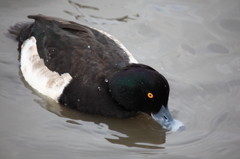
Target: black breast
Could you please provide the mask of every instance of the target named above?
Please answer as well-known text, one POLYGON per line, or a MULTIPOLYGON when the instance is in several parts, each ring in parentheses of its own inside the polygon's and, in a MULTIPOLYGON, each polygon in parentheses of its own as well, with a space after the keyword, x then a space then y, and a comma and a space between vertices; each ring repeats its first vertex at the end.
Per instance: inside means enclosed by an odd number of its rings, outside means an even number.
POLYGON ((135 113, 135 111, 129 111, 120 106, 111 96, 108 90, 108 78, 115 72, 129 64, 129 59, 125 52, 110 38, 94 29, 69 21, 65 21, 60 19, 39 15, 28 17, 35 19, 35 21, 25 32, 21 34, 23 40, 31 36, 35 37, 37 41, 37 46, 39 55, 43 59, 45 64, 51 71, 55 71, 60 74, 69 73, 73 78, 69 85, 64 89, 63 93, 59 99, 59 103, 66 105, 73 108, 76 108, 84 112, 98 114, 108 116, 126 116, 135 113))

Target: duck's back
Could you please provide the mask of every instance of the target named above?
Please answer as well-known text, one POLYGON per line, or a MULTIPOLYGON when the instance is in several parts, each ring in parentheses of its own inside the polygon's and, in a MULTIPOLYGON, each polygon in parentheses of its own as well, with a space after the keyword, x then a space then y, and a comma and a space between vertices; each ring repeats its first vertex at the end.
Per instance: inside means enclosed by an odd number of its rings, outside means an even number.
POLYGON ((48 17, 39 15, 35 16, 28 16, 35 19, 35 21, 30 28, 26 31, 21 34, 23 41, 26 40, 26 34, 28 34, 28 39, 31 35, 35 37, 37 41, 37 45, 39 56, 43 59, 45 64, 50 70, 55 71, 61 74, 68 72, 72 76, 82 76, 86 75, 90 72, 92 73, 96 72, 97 74, 101 72, 106 73, 118 70, 125 66, 129 64, 129 58, 122 48, 120 48, 116 42, 105 35, 94 29, 76 23, 48 17))
POLYGON ((41 15, 29 16, 29 18, 35 19, 35 22, 24 28, 19 35, 17 39, 19 40, 19 45, 21 45, 24 41, 32 36, 36 38, 38 53, 41 59, 43 59, 44 63, 49 70, 54 71, 60 74, 69 73, 72 78, 71 82, 64 88, 62 95, 58 98, 58 102, 65 105, 76 108, 84 112, 104 115, 109 116, 126 116, 135 113, 135 111, 126 110, 117 103, 111 96, 108 89, 108 78, 115 72, 120 70, 132 62, 134 62, 125 48, 111 36, 95 29, 69 21, 65 21, 61 19, 43 16, 41 15))

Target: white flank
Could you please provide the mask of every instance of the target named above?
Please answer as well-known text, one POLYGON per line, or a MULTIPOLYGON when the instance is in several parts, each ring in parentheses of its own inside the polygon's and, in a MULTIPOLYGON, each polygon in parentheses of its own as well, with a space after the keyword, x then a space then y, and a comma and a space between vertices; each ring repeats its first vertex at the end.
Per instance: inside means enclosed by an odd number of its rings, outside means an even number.
POLYGON ((129 63, 138 63, 138 62, 133 56, 126 48, 121 42, 111 35, 101 30, 95 28, 91 28, 95 30, 96 30, 101 33, 104 34, 111 39, 121 48, 125 51, 129 58, 129 63))
POLYGON ((36 44, 36 40, 33 36, 25 41, 21 47, 21 61, 20 59, 22 73, 25 79, 29 84, 32 87, 41 93, 53 99, 58 103, 58 99, 62 93, 64 88, 68 85, 72 78, 69 74, 70 73, 65 73, 61 75, 48 69, 44 64, 44 61, 39 57, 36 44))

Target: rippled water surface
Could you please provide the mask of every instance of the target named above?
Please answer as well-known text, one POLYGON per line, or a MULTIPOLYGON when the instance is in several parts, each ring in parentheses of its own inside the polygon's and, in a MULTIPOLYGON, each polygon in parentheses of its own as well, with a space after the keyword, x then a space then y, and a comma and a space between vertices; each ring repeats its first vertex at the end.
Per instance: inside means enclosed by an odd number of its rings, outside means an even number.
POLYGON ((187 0, 135 0, 131 1, 123 0, 119 1, 77 0, 70 1, 64 0, 59 1, 53 0, 30 1, 26 0, 9 0, 0 2, 0 119, 0 159, 52 158, 54 159, 77 158, 149 158, 182 159, 224 159, 228 158, 235 159, 240 159, 240 8, 240 0, 197 0, 193 1, 187 0), (61 106, 32 90, 24 80, 19 69, 17 43, 3 34, 7 32, 8 27, 20 21, 30 21, 25 17, 30 14, 39 14, 39 13, 71 20, 106 31, 114 36, 124 44, 139 62, 150 65, 166 76, 169 81, 171 88, 169 103, 169 108, 174 117, 184 123, 186 129, 176 132, 164 131, 154 120, 144 114, 125 119, 108 118, 85 114, 61 106))

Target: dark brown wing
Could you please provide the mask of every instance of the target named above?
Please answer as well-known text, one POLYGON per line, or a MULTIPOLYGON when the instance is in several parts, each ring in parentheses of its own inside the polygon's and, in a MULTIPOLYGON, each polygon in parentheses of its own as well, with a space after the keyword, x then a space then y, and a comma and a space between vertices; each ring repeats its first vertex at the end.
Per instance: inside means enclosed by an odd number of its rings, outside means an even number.
POLYGON ((34 36, 36 38, 37 42, 38 51, 41 58, 43 58, 46 65, 50 70, 55 71, 61 74, 67 72, 74 77, 87 75, 90 71, 93 76, 106 73, 106 77, 114 71, 118 70, 127 65, 129 62, 128 56, 124 52, 114 41, 105 35, 97 31, 86 26, 81 25, 74 22, 62 20, 57 18, 48 17, 41 15, 36 15, 34 16, 30 16, 28 17, 36 19, 31 28, 30 36, 34 36))

